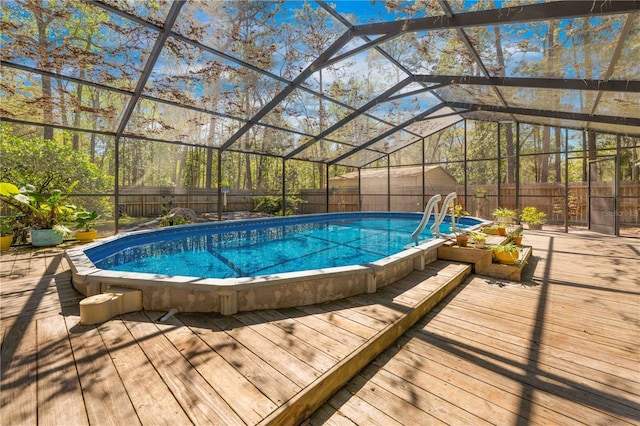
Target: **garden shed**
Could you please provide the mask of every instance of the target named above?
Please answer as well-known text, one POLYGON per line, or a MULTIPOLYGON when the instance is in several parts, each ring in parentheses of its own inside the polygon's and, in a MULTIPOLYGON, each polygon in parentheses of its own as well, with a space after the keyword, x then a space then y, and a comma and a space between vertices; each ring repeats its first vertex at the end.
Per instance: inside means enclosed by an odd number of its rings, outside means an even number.
POLYGON ((378 192, 385 192, 389 180, 392 185, 397 185, 405 187, 421 187, 423 179, 425 187, 433 187, 454 188, 456 184, 455 178, 445 169, 439 165, 423 166, 395 168, 390 170, 382 169, 365 169, 360 172, 356 171, 343 174, 330 179, 329 184, 330 188, 345 189, 357 188, 360 184, 364 190, 378 192))

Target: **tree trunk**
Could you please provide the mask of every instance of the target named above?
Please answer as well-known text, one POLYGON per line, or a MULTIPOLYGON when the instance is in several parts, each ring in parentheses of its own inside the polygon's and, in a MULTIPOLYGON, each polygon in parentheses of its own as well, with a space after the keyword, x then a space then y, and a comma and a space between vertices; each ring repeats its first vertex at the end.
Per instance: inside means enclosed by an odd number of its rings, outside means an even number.
POLYGON ((517 158, 516 160, 515 156, 515 146, 512 126, 509 122, 505 127, 506 157, 507 168, 506 173, 506 184, 515 184, 515 170, 517 158))
POLYGON ((205 176, 205 188, 209 189, 213 187, 212 184, 212 174, 213 164, 214 154, 213 156, 214 150, 210 147, 206 147, 206 153, 205 176))
POLYGON ((543 126, 542 151, 543 155, 541 157, 541 165, 540 182, 548 182, 549 170, 549 161, 550 153, 549 155, 550 147, 550 130, 551 130, 549 126, 543 126))
POLYGON ((555 127, 555 150, 556 152, 554 162, 554 180, 557 184, 562 182, 562 163, 561 154, 560 154, 563 150, 562 137, 562 133, 560 127, 555 127))
POLYGON ((596 151, 596 135, 594 131, 588 131, 587 135, 588 137, 588 159, 590 160, 594 160, 597 158, 596 151))

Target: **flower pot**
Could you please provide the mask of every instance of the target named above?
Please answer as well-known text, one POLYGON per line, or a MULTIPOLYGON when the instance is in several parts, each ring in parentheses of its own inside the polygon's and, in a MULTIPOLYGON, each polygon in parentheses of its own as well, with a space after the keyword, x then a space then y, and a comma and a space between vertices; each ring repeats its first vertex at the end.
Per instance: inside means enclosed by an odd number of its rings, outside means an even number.
POLYGON ((76 240, 80 242, 90 242, 94 241, 97 237, 98 233, 96 229, 91 229, 93 230, 85 231, 76 231, 76 240))
POLYGON ((514 244, 519 245, 521 245, 522 241, 522 236, 516 236, 518 237, 514 237, 513 240, 514 244))
POLYGON ((485 246, 485 240, 477 240, 479 241, 474 240, 474 244, 476 248, 484 248, 485 246))
POLYGON ((500 227, 496 229, 498 230, 498 235, 501 236, 506 236, 506 228, 502 227, 500 227))
POLYGON ((13 234, 9 234, 0 237, 0 251, 5 251, 9 249, 13 238, 13 234))
POLYGON ((528 224, 528 229, 531 230, 541 230, 542 228, 542 224, 535 224, 537 225, 528 224))
POLYGON ((41 247, 55 246, 61 244, 63 241, 63 236, 57 233, 52 229, 40 229, 32 228, 30 232, 31 232, 31 242, 32 246, 41 247))
POLYGON ((456 236, 456 241, 457 245, 461 247, 465 247, 467 246, 469 237, 465 235, 458 235, 460 236, 456 236))
POLYGON ((518 260, 519 256, 519 255, 518 251, 511 251, 513 252, 506 251, 502 251, 500 252, 495 252, 496 259, 499 263, 506 264, 513 264, 518 260))

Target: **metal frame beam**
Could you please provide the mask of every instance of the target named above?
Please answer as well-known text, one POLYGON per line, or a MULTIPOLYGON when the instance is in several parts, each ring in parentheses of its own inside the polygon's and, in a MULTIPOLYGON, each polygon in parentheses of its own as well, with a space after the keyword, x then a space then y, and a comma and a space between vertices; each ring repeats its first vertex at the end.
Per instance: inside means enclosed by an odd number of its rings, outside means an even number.
POLYGON ((441 75, 414 75, 415 81, 445 84, 474 85, 494 86, 501 87, 536 88, 558 89, 581 90, 590 90, 628 92, 640 93, 640 80, 616 80, 582 79, 542 78, 528 77, 495 77, 463 76, 441 75))
POLYGON ((359 36, 450 29, 481 26, 496 25, 543 20, 563 19, 587 16, 598 16, 633 12, 637 11, 639 6, 638 1, 625 1, 596 0, 592 1, 562 1, 479 11, 468 12, 450 16, 446 15, 360 25, 353 27, 353 36, 359 36))
POLYGON ((597 115, 592 115, 584 113, 578 113, 562 111, 555 111, 521 108, 508 107, 508 108, 492 105, 471 104, 458 102, 445 102, 444 105, 453 108, 465 108, 471 111, 485 111, 520 115, 545 117, 569 120, 591 122, 597 122, 609 124, 632 126, 640 127, 640 118, 620 117, 597 115))
POLYGON ((344 125, 355 119, 369 109, 376 105, 386 101, 388 97, 412 82, 412 78, 408 77, 387 90, 361 107, 323 131, 312 139, 290 153, 285 158, 289 159, 306 149, 344 125))
MULTIPOLYGON (((607 70, 604 79, 607 83, 615 70, 615 66, 619 59, 626 40, 633 26, 637 13, 633 13, 628 15, 625 23, 620 33, 619 39, 611 59, 607 70)), ((591 115, 594 115, 597 109, 599 104, 602 97, 602 92, 599 92, 595 100, 591 111, 591 115)))
POLYGON ((400 130, 416 122, 420 121, 424 119, 429 115, 441 109, 446 105, 440 104, 421 113, 397 126, 387 131, 363 144, 362 144, 355 149, 341 155, 328 163, 330 165, 336 164, 343 159, 352 155, 383 139, 400 130))
POLYGON ((321 69, 323 66, 322 64, 330 58, 352 38, 351 31, 346 31, 343 35, 321 54, 285 88, 280 92, 258 112, 220 147, 221 150, 225 150, 244 135, 253 125, 257 123, 299 86, 310 76, 317 70, 321 69))
POLYGON ((180 10, 186 2, 186 0, 175 0, 172 4, 165 20, 164 26, 157 38, 146 62, 142 73, 137 83, 133 94, 124 110, 122 118, 116 132, 118 138, 122 135, 127 124, 142 93, 150 75, 159 57, 163 47, 179 14, 180 10))

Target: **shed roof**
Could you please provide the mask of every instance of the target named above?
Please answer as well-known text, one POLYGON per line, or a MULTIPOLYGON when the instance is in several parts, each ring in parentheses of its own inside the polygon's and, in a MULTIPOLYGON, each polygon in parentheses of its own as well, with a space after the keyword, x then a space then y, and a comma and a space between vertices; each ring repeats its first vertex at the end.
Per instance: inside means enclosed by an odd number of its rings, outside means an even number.
MULTIPOLYGON (((431 172, 440 171, 451 177, 452 181, 456 179, 444 168, 438 165, 423 166, 399 167, 393 168, 390 173, 392 177, 414 177, 422 175, 424 170, 425 177, 431 172)), ((360 173, 361 178, 375 178, 386 179, 389 175, 388 169, 380 168, 370 169, 364 168, 366 169, 361 169, 360 173)), ((358 179, 358 171, 352 171, 333 178, 331 180, 346 179, 358 179)))

